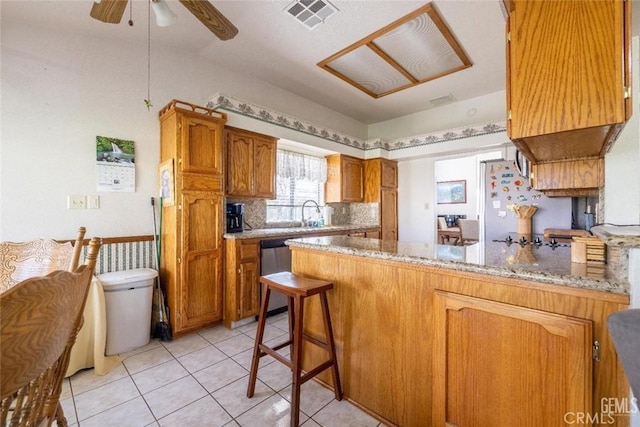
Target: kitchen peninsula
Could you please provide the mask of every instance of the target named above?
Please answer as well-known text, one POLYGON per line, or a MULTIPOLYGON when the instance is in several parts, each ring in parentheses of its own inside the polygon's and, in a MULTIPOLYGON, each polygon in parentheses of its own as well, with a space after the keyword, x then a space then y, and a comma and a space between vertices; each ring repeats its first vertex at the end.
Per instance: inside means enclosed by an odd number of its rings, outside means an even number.
MULTIPOLYGON (((629 283, 605 270, 594 273, 571 265, 570 248, 483 242, 465 247, 457 247, 336 236, 294 239, 287 242, 293 253, 292 272, 333 281, 334 289, 328 294, 344 395, 386 423, 405 426, 444 425, 564 425, 567 413, 597 413, 602 399, 628 397, 628 386, 606 328, 606 319, 610 313, 628 308, 629 283)), ((311 336, 323 337, 319 304, 311 300, 305 310, 305 329, 311 336)), ((325 354, 313 346, 306 346, 304 364, 309 367, 324 360, 325 354)), ((628 425, 628 417, 615 417, 618 425, 628 425)), ((331 385, 330 376, 320 375, 321 380, 331 385)))

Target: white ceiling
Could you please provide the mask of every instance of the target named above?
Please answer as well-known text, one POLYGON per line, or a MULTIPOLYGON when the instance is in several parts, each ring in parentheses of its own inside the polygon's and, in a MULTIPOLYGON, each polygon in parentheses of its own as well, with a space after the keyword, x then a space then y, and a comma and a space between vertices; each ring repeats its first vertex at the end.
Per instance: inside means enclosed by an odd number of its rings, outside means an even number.
MULTIPOLYGON (((176 0, 168 0, 169 6, 178 17, 178 22, 171 27, 161 28, 152 25, 152 49, 161 46, 205 57, 221 66, 233 69, 282 88, 367 124, 379 122, 430 108, 429 99, 451 94, 459 101, 502 90, 505 86, 504 21, 499 0, 433 0, 434 4, 472 61, 473 67, 376 100, 318 67, 318 62, 422 6, 429 1, 331 0, 340 11, 311 31, 284 11, 291 1, 271 0, 212 0, 213 4, 239 29, 238 35, 234 39, 222 42, 212 34, 176 0)), ((89 18, 92 0, 51 1, 1 0, 2 19, 70 32, 79 37, 99 37, 125 43, 146 43, 147 29, 147 4, 145 0, 133 0, 133 28, 128 25, 129 7, 120 24, 106 24, 89 18)), ((634 9, 634 21, 639 22, 640 3, 634 9)))

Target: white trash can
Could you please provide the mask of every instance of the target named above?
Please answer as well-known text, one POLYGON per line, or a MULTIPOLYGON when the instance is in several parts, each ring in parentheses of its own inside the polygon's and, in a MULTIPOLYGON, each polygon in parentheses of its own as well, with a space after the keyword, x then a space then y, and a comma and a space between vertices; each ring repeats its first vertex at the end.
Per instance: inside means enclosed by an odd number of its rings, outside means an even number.
POLYGON ((153 291, 157 275, 157 270, 144 268, 105 273, 97 276, 103 286, 105 299, 107 323, 106 355, 108 356, 126 352, 145 345, 150 341, 151 316, 153 291))

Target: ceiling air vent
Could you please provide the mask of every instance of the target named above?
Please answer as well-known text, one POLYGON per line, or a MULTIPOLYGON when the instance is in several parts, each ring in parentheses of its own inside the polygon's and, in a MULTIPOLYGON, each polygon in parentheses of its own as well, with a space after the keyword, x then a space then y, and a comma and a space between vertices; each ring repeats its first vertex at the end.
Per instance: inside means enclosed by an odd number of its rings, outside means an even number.
POLYGON ((430 99, 429 102, 432 107, 438 107, 455 102, 456 98, 450 93, 449 94, 442 96, 430 99))
POLYGON ((288 5, 285 10, 305 26, 310 29, 314 28, 336 12, 338 11, 336 7, 331 4, 328 0, 297 0, 288 5))

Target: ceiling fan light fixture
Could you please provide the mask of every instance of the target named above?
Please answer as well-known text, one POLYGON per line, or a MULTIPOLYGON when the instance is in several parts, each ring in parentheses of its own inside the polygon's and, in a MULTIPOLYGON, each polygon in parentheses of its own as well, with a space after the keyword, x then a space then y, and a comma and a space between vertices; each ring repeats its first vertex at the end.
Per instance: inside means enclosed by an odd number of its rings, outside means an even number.
POLYGON ((156 24, 161 27, 165 27, 173 25, 177 21, 177 17, 170 9, 167 4, 164 0, 149 0, 155 16, 156 18, 156 24))

